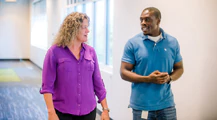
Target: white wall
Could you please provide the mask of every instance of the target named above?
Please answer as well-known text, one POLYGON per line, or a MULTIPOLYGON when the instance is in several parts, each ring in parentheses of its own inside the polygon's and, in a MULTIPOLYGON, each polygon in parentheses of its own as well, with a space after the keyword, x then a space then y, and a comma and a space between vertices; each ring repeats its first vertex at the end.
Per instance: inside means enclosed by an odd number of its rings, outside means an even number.
MULTIPOLYGON (((48 0, 46 1, 46 5, 47 23, 47 35, 48 49, 51 46, 57 32, 58 32, 61 22, 62 19, 64 14, 64 8, 65 2, 62 0, 48 0)), ((31 44, 31 53, 30 60, 40 67, 41 68, 43 67, 43 63, 45 55, 47 51, 47 49, 42 49, 38 47, 32 46, 31 44)), ((30 12, 31 10, 32 4, 32 0, 30 3, 30 12)))
POLYGON ((114 0, 114 37, 113 54, 114 62, 113 67, 112 91, 108 91, 113 95, 109 105, 111 109, 110 116, 116 120, 132 120, 132 112, 127 107, 129 103, 130 89, 130 83, 124 81, 120 78, 119 71, 121 58, 124 46, 128 39, 140 32, 139 17, 143 9, 150 6, 154 6, 160 9, 162 16, 161 27, 168 33, 176 37, 180 43, 184 64, 185 71, 182 77, 177 81, 172 84, 173 93, 174 93, 177 110, 178 120, 217 120, 217 99, 216 94, 217 88, 215 87, 217 83, 217 76, 215 75, 217 71, 217 53, 216 55, 217 47, 217 42, 216 38, 217 30, 217 25, 216 21, 217 17, 216 11, 217 4, 216 0, 166 0, 133 0, 114 0))
MULTIPOLYGON (((176 103, 178 119, 181 120, 213 120, 217 119, 216 110, 217 112, 217 99, 215 91, 217 90, 215 87, 217 83, 216 81, 217 77, 215 76, 217 69, 217 55, 215 52, 217 48, 217 42, 215 39, 217 31, 217 23, 215 22, 217 18, 216 9, 217 5, 217 1, 213 0, 175 0, 150 0, 114 0, 114 30, 113 61, 113 72, 108 72, 103 69, 102 74, 108 93, 107 97, 109 106, 111 110, 110 114, 113 119, 118 120, 132 120, 132 116, 131 109, 127 108, 129 102, 129 98, 131 90, 131 83, 121 80, 119 73, 121 58, 124 46, 128 39, 141 32, 140 28, 139 19, 141 12, 145 7, 154 6, 160 9, 162 13, 161 27, 168 33, 176 37, 179 41, 184 62, 185 71, 182 77, 176 82, 172 83, 172 87, 176 103)), ((59 20, 60 13, 58 12, 63 10, 56 6, 58 5, 60 0, 47 1, 48 9, 47 7, 48 19, 48 43, 50 44, 59 25, 60 18, 59 20), (55 8, 59 8, 56 11, 55 8), (53 15, 49 14, 53 12, 53 15)), ((31 46, 31 60, 41 67, 42 67, 44 56, 47 50, 42 50, 38 48, 31 46)))
POLYGON ((47 10, 46 8, 47 12, 47 17, 48 21, 47 19, 48 27, 48 46, 49 48, 51 44, 52 46, 52 44, 57 32, 58 32, 60 26, 62 22, 61 19, 64 13, 64 5, 63 0, 47 0, 46 2, 47 6, 46 4, 47 10))
POLYGON ((30 56, 30 30, 29 11, 29 1, 27 0, 17 0, 17 2, 6 2, 2 0, 0 2, 0 59, 28 59, 30 56))

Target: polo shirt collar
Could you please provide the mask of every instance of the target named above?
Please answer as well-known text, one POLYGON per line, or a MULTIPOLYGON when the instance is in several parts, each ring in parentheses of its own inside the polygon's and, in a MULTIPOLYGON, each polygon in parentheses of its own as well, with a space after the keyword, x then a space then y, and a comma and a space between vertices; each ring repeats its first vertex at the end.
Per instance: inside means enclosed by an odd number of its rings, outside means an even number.
MULTIPOLYGON (((141 34, 142 40, 149 40, 148 35, 144 35, 143 32, 141 34)), ((162 40, 166 38, 166 35, 163 29, 161 27, 160 30, 162 34, 162 40)))

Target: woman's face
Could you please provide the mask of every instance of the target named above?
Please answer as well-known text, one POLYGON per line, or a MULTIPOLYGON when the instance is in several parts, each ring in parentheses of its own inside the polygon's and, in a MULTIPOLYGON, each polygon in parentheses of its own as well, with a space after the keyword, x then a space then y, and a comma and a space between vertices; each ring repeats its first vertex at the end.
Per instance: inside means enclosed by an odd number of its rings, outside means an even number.
POLYGON ((89 24, 87 19, 84 19, 81 28, 80 26, 79 32, 77 38, 79 42, 84 43, 82 42, 87 42, 87 41, 89 30, 88 28, 89 24))

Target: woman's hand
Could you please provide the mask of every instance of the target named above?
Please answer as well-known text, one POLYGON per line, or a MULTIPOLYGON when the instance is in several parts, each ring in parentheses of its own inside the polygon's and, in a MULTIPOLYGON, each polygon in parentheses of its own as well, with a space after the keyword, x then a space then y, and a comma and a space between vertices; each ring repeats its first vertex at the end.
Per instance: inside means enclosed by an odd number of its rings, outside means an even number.
POLYGON ((108 110, 103 110, 101 116, 101 120, 110 120, 108 110))

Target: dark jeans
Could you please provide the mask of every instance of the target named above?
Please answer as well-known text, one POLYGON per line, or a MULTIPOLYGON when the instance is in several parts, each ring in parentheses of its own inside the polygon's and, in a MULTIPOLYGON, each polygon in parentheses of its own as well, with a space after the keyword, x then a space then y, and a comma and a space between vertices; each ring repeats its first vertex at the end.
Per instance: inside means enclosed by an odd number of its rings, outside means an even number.
MULTIPOLYGON (((161 110, 151 111, 148 112, 148 118, 147 120, 177 120, 176 113, 176 109, 173 105, 172 107, 166 108, 161 110)), ((133 120, 146 120, 146 119, 141 118, 142 111, 141 110, 137 110, 133 109, 133 120)))
POLYGON ((96 108, 88 114, 86 115, 79 116, 68 114, 61 113, 61 112, 55 109, 56 111, 56 113, 60 120, 95 120, 96 116, 96 108))

